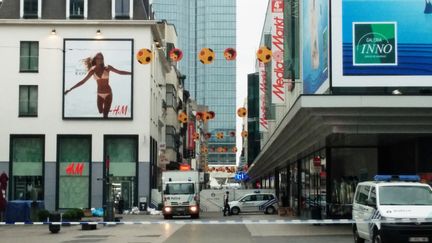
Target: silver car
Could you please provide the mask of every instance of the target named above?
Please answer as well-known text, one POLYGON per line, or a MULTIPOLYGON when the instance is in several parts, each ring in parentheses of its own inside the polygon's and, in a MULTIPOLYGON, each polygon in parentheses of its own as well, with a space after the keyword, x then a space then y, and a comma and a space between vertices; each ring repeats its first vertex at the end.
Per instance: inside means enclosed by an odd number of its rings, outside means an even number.
POLYGON ((274 214, 278 208, 278 202, 275 195, 270 193, 251 193, 253 194, 248 194, 244 196, 238 200, 229 202, 230 210, 231 210, 231 214, 236 215, 242 212, 263 212, 267 214, 274 214))

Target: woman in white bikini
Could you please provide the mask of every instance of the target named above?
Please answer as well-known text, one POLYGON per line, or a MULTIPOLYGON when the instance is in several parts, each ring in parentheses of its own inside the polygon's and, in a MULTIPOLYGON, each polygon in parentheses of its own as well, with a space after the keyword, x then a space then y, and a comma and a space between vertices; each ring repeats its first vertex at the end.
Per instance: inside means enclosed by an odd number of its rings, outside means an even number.
POLYGON ((92 77, 96 80, 97 84, 97 106, 100 114, 101 112, 104 118, 107 118, 111 107, 112 99, 112 92, 111 88, 109 84, 109 74, 111 71, 118 74, 123 75, 131 75, 131 72, 127 71, 118 70, 113 67, 109 65, 105 67, 103 54, 99 52, 93 58, 89 57, 84 59, 84 63, 88 71, 87 75, 79 82, 69 89, 64 92, 65 95, 74 89, 82 85, 92 77))

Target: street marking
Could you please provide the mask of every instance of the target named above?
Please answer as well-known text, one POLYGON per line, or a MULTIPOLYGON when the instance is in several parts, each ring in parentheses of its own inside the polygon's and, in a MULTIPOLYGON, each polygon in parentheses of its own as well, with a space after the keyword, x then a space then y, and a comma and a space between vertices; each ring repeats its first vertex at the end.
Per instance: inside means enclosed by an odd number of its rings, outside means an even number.
POLYGON ((152 225, 175 224, 184 225, 188 224, 203 225, 228 224, 281 224, 294 225, 322 224, 326 225, 339 224, 367 223, 375 223, 379 222, 384 223, 419 223, 432 222, 432 218, 412 218, 406 219, 385 219, 387 220, 379 219, 363 220, 343 219, 322 219, 324 220, 308 219, 303 220, 297 219, 286 220, 282 219, 262 220, 240 219, 236 220, 167 220, 139 221, 133 221, 115 222, 111 221, 105 222, 96 222, 92 221, 86 222, 0 222, 0 226, 5 225, 79 225, 147 225, 154 224, 152 225))

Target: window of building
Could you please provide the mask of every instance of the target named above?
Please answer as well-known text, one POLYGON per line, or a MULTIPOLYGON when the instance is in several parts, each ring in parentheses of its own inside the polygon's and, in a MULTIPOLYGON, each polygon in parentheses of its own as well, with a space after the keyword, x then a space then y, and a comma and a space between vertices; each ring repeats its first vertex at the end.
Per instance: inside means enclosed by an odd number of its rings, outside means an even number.
POLYGON ((132 10, 132 0, 113 0, 112 4, 113 14, 114 18, 119 19, 131 19, 133 11, 132 10))
POLYGON ((37 116, 38 108, 38 86, 32 85, 22 85, 20 86, 19 87, 19 117, 32 116, 32 117, 37 116))
POLYGON ((169 148, 175 148, 176 146, 176 129, 172 126, 166 126, 166 147, 169 148))
POLYGON ((21 0, 21 16, 24 18, 39 18, 40 16, 40 12, 41 0, 21 0))
POLYGON ((167 106, 175 108, 177 107, 177 99, 176 90, 174 86, 175 85, 167 84, 166 87, 166 102, 167 106))
POLYGON ((85 6, 86 6, 84 0, 69 0, 69 5, 68 3, 69 9, 68 14, 69 12, 69 18, 74 19, 82 19, 85 17, 84 14, 85 6))
POLYGON ((39 47, 39 43, 36 41, 21 41, 20 44, 20 72, 38 72, 38 67, 39 47))
POLYGON ((57 208, 63 209, 72 208, 89 208, 90 204, 90 189, 91 143, 91 136, 86 135, 82 136, 59 136, 58 141, 58 155, 57 167, 59 180, 58 185, 58 204, 57 208))
POLYGON ((12 175, 10 191, 12 200, 44 200, 43 166, 44 164, 44 137, 32 135, 27 136, 23 135, 11 135, 11 175, 12 175))

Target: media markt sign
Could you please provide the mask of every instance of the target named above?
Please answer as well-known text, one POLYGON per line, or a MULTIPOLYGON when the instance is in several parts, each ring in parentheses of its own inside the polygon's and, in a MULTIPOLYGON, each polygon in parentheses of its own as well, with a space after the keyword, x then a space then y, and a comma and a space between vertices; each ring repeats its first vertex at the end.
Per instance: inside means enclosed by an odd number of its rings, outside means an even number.
POLYGON ((353 65, 356 66, 366 65, 370 66, 385 65, 397 65, 397 26, 396 22, 376 22, 372 23, 368 22, 353 22, 353 65))

